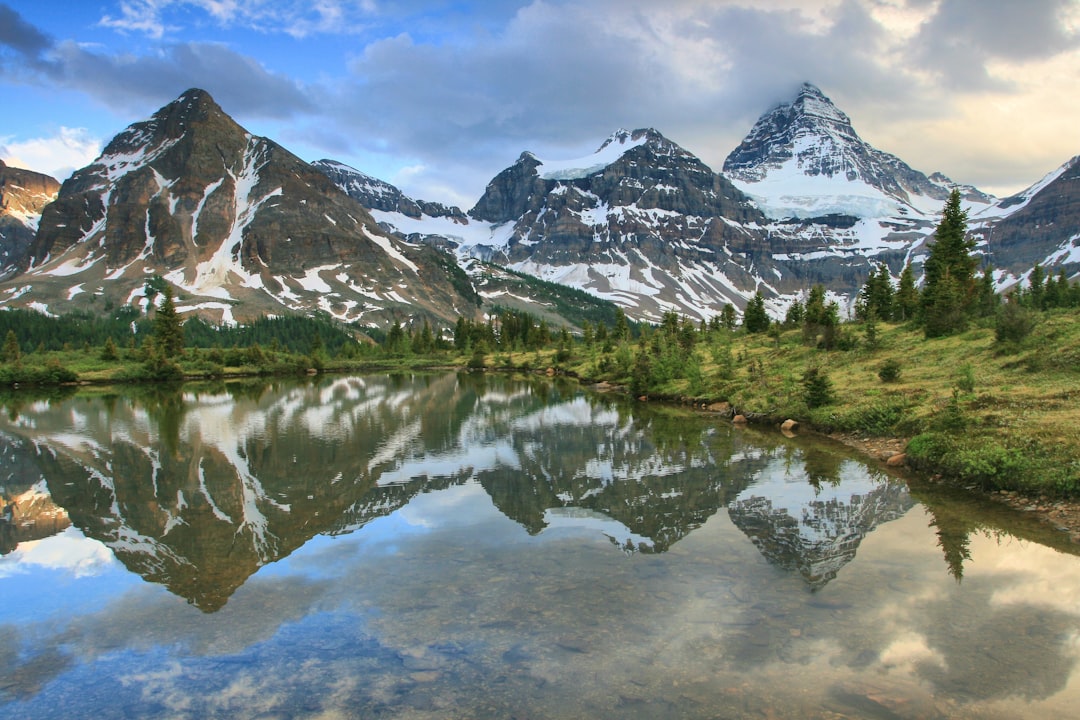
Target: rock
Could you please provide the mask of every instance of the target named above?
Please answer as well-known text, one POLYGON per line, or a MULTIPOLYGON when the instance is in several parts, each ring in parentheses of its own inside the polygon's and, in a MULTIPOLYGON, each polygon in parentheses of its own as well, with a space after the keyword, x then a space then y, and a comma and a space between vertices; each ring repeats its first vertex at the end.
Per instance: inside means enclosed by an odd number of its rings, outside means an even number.
POLYGON ((785 432, 789 432, 793 433, 798 430, 799 426, 798 422, 792 419, 786 419, 781 425, 781 430, 785 432))
POLYGON ((740 414, 736 414, 732 419, 732 423, 739 425, 744 425, 748 423, 747 419, 744 415, 740 414))
POLYGON ((907 463, 907 457, 905 453, 899 453, 889 457, 886 461, 886 465, 889 467, 906 467, 907 463))

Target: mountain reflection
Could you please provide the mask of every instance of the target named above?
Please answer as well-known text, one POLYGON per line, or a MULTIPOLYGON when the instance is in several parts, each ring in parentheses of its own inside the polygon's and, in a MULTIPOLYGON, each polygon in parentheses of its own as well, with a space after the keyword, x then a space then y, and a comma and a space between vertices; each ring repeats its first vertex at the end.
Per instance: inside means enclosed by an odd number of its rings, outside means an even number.
POLYGON ((856 469, 855 462, 811 448, 791 450, 792 456, 775 458, 760 472, 754 484, 729 506, 730 517, 772 564, 798 573, 812 590, 819 590, 835 577, 841 568, 853 559, 861 540, 879 525, 902 517, 914 504, 904 482, 886 476, 874 477, 856 469), (811 474, 811 482, 806 481, 809 468, 821 469, 824 465, 832 465, 824 474, 811 474))
POLYGON ((827 490, 846 473, 835 455, 794 449, 771 436, 739 432, 684 411, 631 404, 619 398, 590 395, 567 383, 466 374, 335 377, 313 383, 233 384, 191 390, 156 388, 121 395, 77 396, 9 405, 0 426, 9 436, 1 462, 44 480, 52 499, 84 534, 106 544, 125 567, 209 612, 217 611, 258 568, 288 555, 315 536, 349 533, 408 504, 417 495, 472 481, 482 486, 497 509, 534 535, 551 525, 593 527, 627 552, 664 552, 723 508, 773 564, 799 572, 813 588, 821 586, 852 558, 862 537, 879 524, 898 517, 913 504, 900 483, 864 478, 856 488, 844 477, 842 493, 827 490))

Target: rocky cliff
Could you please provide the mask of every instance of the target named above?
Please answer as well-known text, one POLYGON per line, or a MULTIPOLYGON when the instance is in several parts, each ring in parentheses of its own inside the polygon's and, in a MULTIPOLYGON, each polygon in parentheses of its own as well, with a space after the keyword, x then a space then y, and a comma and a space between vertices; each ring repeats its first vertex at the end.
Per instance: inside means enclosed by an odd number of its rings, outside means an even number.
POLYGON ((12 275, 23 262, 36 233, 42 211, 46 205, 56 199, 61 184, 49 175, 8 166, 0 160, 0 278, 12 275))

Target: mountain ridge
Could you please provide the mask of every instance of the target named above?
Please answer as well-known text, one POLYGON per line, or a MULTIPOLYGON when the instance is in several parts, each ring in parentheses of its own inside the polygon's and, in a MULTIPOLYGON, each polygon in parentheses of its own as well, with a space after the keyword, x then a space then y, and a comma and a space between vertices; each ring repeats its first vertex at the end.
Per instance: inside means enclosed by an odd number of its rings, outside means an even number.
POLYGON ((6 240, 4 249, 20 273, 0 285, 0 304, 28 306, 55 312, 97 301, 148 306, 142 286, 151 274, 163 274, 182 294, 182 309, 220 321, 275 312, 325 312, 343 321, 381 324, 430 318, 441 322, 476 313, 475 293, 461 292, 461 276, 451 281, 449 250, 488 302, 526 292, 513 301, 527 307, 529 290, 497 276, 491 263, 616 302, 633 320, 656 321, 671 311, 705 320, 730 302, 738 308, 759 291, 776 317, 818 281, 849 307, 870 269, 883 261, 895 278, 909 261, 918 271, 947 193, 958 187, 964 195, 979 253, 998 268, 998 289, 1016 283, 1036 261, 1080 270, 1080 195, 1075 158, 1018 196, 1000 200, 937 173, 926 175, 860 139, 848 116, 818 88, 806 82, 793 99, 762 114, 719 173, 654 128, 617 129, 586 157, 552 161, 527 151, 494 176, 470 211, 410 197, 394 186, 332 159, 306 163, 275 142, 246 132, 204 92, 195 88, 115 136, 95 162, 71 175, 36 221, 36 234, 20 249, 6 240))

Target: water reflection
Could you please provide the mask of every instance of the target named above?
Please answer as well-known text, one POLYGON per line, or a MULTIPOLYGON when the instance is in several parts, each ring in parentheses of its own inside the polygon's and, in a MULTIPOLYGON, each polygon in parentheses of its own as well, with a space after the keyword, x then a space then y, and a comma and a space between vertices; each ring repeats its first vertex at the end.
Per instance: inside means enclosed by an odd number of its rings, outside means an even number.
MULTIPOLYGON (((218 609, 260 567, 285 557, 315 536, 349 533, 406 505, 414 496, 471 481, 479 482, 500 511, 534 535, 551 526, 591 525, 627 552, 664 552, 724 507, 771 562, 800 572, 812 588, 822 586, 854 555, 860 537, 911 506, 901 482, 868 476, 838 494, 821 489, 838 484, 844 469, 833 454, 776 444, 776 439, 735 433, 681 411, 631 406, 617 399, 584 395, 571 386, 539 382, 508 382, 479 375, 435 376, 349 377, 302 385, 233 384, 193 391, 156 387, 133 394, 67 398, 9 406, 3 461, 22 478, 43 477, 49 496, 85 534, 106 544, 126 567, 210 612, 218 609), (785 508, 772 508, 773 497, 784 498, 785 508), (805 468, 815 468, 808 485, 805 468)), ((41 512, 32 527, 42 528, 41 512)))
POLYGON ((344 716, 581 717, 1049 717, 1080 699, 1073 676, 1080 623, 1080 570, 1071 545, 1037 524, 916 483, 910 486, 818 443, 728 427, 680 410, 631 404, 548 381, 449 374, 325 379, 313 383, 249 384, 101 396, 76 395, 7 405, 0 451, 9 491, 27 502, 25 537, 0 563, 6 605, 0 612, 0 699, 23 717, 49 717, 55 707, 114 717, 344 716), (50 512, 59 534, 42 529, 50 512))

